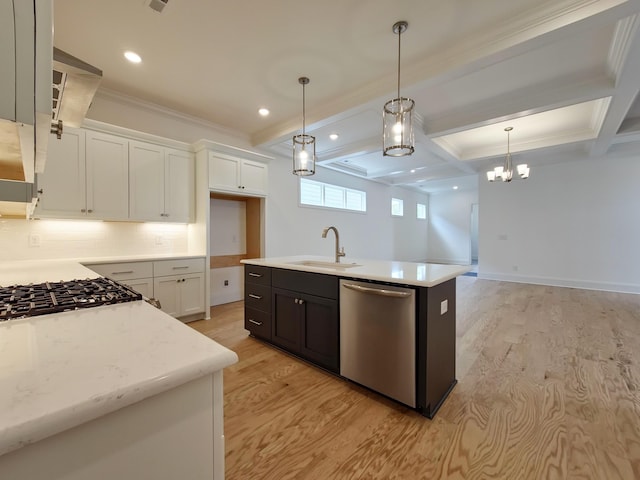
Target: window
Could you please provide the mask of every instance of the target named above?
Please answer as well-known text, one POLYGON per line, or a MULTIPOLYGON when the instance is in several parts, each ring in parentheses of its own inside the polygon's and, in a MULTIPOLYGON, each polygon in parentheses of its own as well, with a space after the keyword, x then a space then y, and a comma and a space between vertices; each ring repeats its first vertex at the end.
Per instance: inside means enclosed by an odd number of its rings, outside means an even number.
POLYGON ((301 178, 300 181, 300 205, 316 206, 362 212, 366 212, 366 192, 339 186, 301 178))
POLYGON ((425 204, 417 203, 417 219, 426 219, 426 206, 425 204))
POLYGON ((391 212, 392 216, 403 216, 403 201, 402 199, 392 198, 391 201, 391 212))

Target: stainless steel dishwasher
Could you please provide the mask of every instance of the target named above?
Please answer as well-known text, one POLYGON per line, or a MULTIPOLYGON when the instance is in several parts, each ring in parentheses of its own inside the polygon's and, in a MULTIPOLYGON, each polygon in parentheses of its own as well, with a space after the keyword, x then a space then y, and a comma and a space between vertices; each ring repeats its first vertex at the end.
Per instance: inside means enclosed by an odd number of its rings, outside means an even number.
POLYGON ((407 405, 416 408, 416 351, 415 318, 415 293, 414 289, 341 279, 340 284, 340 372, 342 376, 407 405))

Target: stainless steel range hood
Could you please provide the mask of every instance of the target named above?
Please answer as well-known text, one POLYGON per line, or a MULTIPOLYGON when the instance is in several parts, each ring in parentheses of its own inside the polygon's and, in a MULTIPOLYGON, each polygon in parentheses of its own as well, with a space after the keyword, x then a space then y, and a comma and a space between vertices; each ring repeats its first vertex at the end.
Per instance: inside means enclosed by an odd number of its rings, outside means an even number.
POLYGON ((102 79, 102 71, 95 67, 69 54, 54 47, 53 52, 53 63, 52 122, 57 125, 59 121, 69 127, 80 128, 102 79))
POLYGON ((51 133, 56 133, 59 139, 63 133, 65 125, 77 128, 81 126, 102 78, 102 71, 65 52, 53 47, 52 74, 53 86, 50 97, 51 109, 44 112, 35 111, 35 126, 6 120, 0 121, 0 165, 4 165, 0 172, 5 172, 0 177, 0 215, 15 217, 31 216, 37 200, 37 193, 34 183, 36 174, 44 172, 47 153, 47 146, 51 133))

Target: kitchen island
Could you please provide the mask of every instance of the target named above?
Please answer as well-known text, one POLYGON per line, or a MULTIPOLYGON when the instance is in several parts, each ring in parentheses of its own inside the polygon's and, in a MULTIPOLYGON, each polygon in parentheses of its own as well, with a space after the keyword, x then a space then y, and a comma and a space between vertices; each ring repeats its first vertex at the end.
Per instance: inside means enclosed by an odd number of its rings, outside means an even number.
POLYGON ((455 278, 469 270, 469 266, 358 259, 351 259, 337 263, 327 257, 305 256, 292 256, 241 260, 245 265, 245 328, 254 336, 331 372, 352 380, 409 406, 427 417, 432 418, 455 384, 456 299, 455 278), (371 305, 398 305, 398 300, 380 300, 371 296, 362 301, 360 309, 345 305, 348 294, 346 288, 366 292, 380 291, 386 297, 410 297, 402 310, 392 310, 386 315, 381 308, 371 309, 371 305), (395 395, 396 386, 387 391, 377 387, 380 376, 393 383, 398 376, 408 377, 409 387, 402 386, 403 395, 395 395), (346 364, 355 362, 355 371, 370 370, 364 376, 355 378, 346 372, 353 369, 346 364), (396 326, 406 333, 395 335, 396 326), (363 317, 355 325, 353 317, 363 317), (374 317, 367 327, 367 317, 374 317))
MULTIPOLYGON (((116 478, 193 479, 224 479, 224 458, 222 368, 237 362, 237 355, 142 300, 0 322, 0 478, 40 480, 103 480, 116 478)), ((5 262, 0 266, 0 286, 97 277, 95 273, 75 262, 63 261, 5 262)))

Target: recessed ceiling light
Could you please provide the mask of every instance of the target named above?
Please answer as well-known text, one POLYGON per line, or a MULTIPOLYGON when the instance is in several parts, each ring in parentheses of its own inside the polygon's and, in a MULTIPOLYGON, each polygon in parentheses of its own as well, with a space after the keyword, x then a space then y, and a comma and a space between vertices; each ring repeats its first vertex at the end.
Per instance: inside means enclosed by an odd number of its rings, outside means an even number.
POLYGON ((270 111, 266 108, 263 107, 258 110, 259 115, 263 116, 264 117, 269 115, 270 113, 270 111))
POLYGON ((453 185, 453 189, 456 190, 459 188, 456 184, 454 187, 453 185))
POLYGON ((417 171, 415 169, 411 169, 410 172, 410 173, 414 173, 417 171))
POLYGON ((124 54, 125 58, 132 63, 140 63, 142 60, 140 56, 136 53, 132 51, 125 51, 124 54))
POLYGON ((336 133, 331 133, 329 136, 330 139, 333 140, 337 140, 339 137, 340 136, 336 133))

